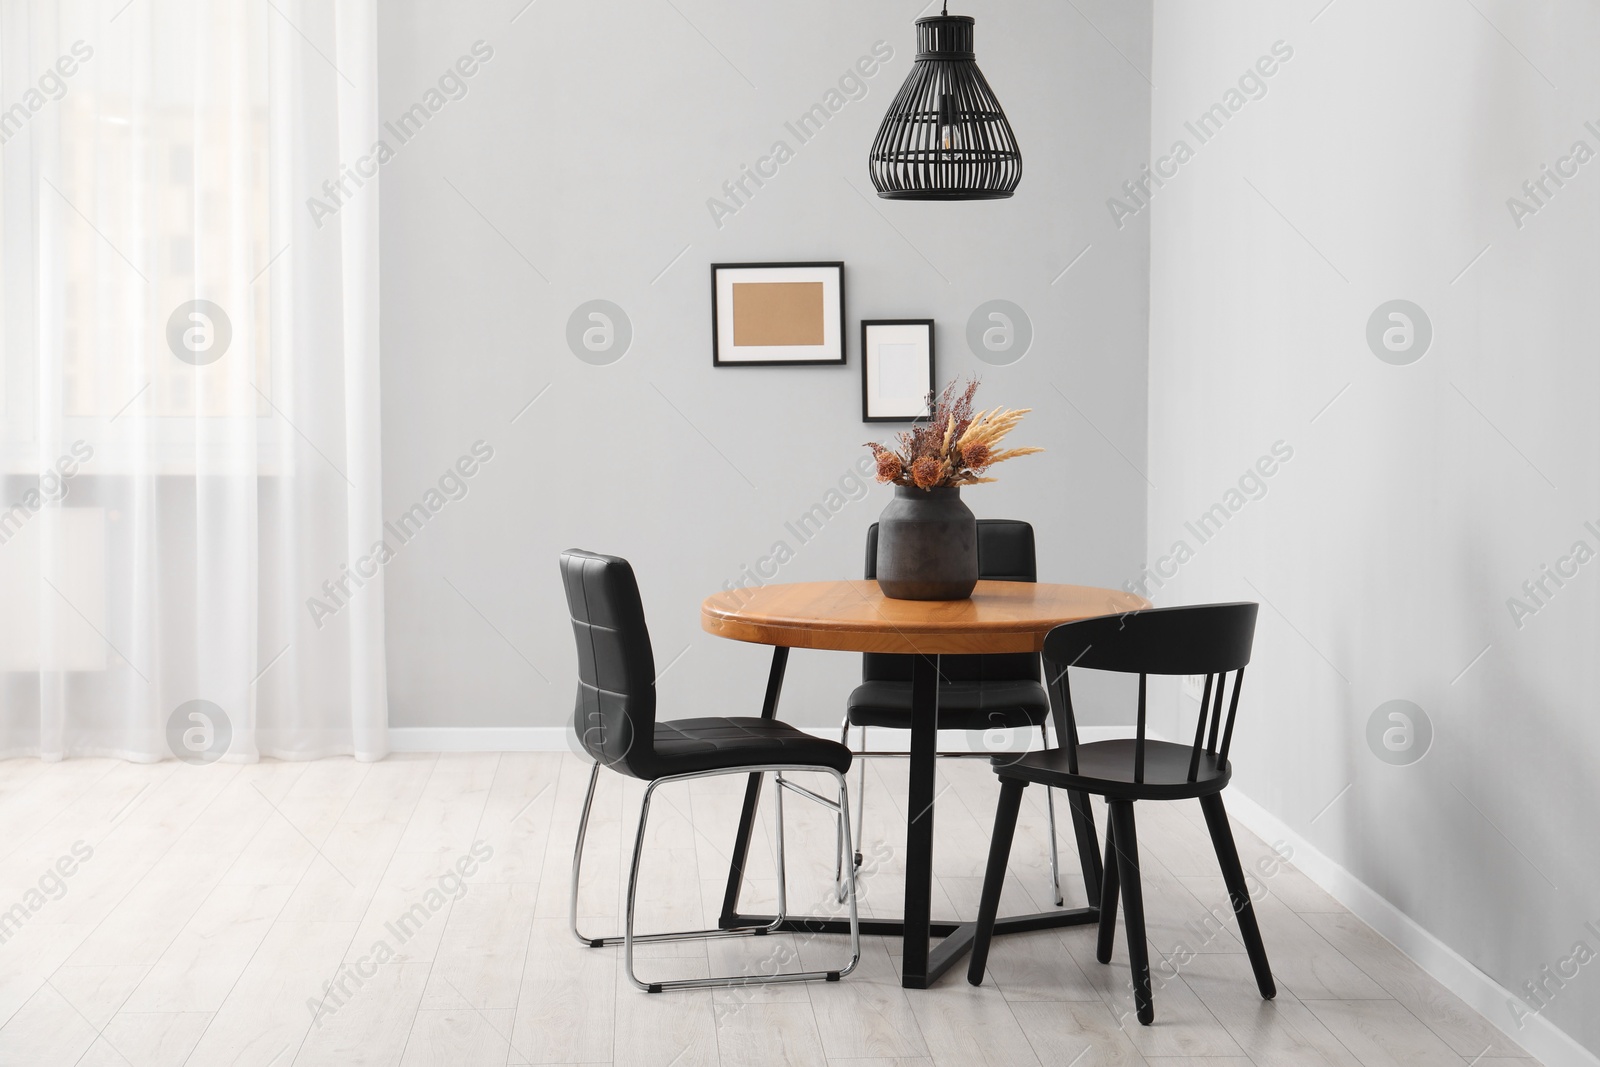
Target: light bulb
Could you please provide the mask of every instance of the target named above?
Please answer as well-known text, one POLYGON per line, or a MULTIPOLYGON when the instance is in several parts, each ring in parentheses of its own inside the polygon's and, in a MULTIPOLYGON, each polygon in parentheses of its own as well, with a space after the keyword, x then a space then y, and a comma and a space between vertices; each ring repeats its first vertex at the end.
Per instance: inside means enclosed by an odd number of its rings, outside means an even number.
POLYGON ((959 119, 959 112, 954 95, 949 93, 941 93, 939 105, 940 136, 942 150, 952 150, 955 146, 955 129, 959 119))

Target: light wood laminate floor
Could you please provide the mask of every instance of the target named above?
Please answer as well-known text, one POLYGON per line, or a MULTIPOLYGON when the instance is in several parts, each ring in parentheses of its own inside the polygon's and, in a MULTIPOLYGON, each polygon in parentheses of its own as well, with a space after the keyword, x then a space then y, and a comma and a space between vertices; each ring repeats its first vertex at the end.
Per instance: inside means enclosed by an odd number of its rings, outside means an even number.
MULTIPOLYGON (((970 988, 960 970, 925 992, 898 986, 896 941, 866 937, 859 969, 840 983, 643 995, 625 982, 617 949, 584 949, 566 930, 571 846, 588 766, 572 755, 518 753, 237 765, 0 762, 0 931, 0 1065, 203 1065, 609 1063, 682 1067, 699 1064, 1046 1064, 1175 1067, 1266 1065, 1501 1067, 1535 1062, 1290 866, 1265 879, 1258 912, 1280 991, 1275 1003, 1258 999, 1197 804, 1138 805, 1152 964, 1158 968, 1154 1027, 1133 1021, 1123 939, 1109 968, 1095 962, 1092 927, 997 938, 985 986, 970 988)), ((642 880, 640 930, 714 924, 743 782, 732 777, 658 790, 642 880)), ((953 759, 940 765, 934 914, 970 917, 976 910, 997 786, 985 762, 953 759)), ((586 931, 614 933, 641 785, 604 773, 590 833, 581 910, 586 931)), ((645 977, 679 977, 839 959, 845 940, 779 937, 641 947, 639 969, 645 977)), ((895 915, 902 893, 905 762, 869 763, 862 912, 895 915)), ((790 907, 820 911, 828 900, 835 829, 823 810, 792 796, 787 802, 790 907)), ((1042 791, 1028 789, 1002 911, 1036 911, 1050 905, 1042 791)), ((764 804, 747 903, 771 906, 771 797, 764 804)), ((1062 805, 1068 904, 1082 903, 1082 886, 1062 805)), ((1236 826, 1246 868, 1272 850, 1236 826)))

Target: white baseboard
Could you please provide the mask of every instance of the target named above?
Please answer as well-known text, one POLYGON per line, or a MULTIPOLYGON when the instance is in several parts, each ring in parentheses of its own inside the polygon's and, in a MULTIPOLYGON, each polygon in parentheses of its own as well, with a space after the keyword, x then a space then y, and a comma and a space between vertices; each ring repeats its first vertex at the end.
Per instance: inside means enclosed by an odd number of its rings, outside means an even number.
POLYGON ((572 750, 577 743, 569 727, 424 727, 390 728, 388 732, 390 748, 392 752, 552 752, 572 750))
MULTIPOLYGON (((390 750, 394 752, 553 752, 574 750, 576 742, 569 727, 399 727, 388 730, 390 750)), ((905 751, 909 738, 904 731, 877 729, 869 732, 870 744, 875 751, 905 751)), ((953 733, 941 737, 941 751, 977 751, 977 746, 964 733, 953 733)), ((1086 727, 1080 729, 1080 738, 1087 742, 1126 733, 1115 728, 1086 727)), ((819 737, 838 739, 838 727, 803 727, 807 732, 819 737)), ((852 734, 852 746, 858 745, 857 735, 852 734)))
POLYGON ((1548 1067, 1600 1067, 1600 1059, 1542 1015, 1529 1015, 1523 1029, 1517 1029, 1507 1003, 1521 1000, 1296 832, 1273 814, 1234 788, 1224 794, 1230 815, 1266 841, 1284 841, 1293 846, 1293 865, 1486 1019, 1548 1067))

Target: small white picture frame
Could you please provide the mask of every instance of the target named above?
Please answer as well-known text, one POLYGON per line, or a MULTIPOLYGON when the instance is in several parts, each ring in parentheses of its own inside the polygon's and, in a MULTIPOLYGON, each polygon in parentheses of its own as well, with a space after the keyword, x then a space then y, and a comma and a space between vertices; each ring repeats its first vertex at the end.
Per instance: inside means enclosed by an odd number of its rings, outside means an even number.
POLYGON ((863 320, 861 324, 862 376, 862 413, 864 422, 910 422, 929 416, 928 400, 935 383, 934 352, 934 319, 895 319, 891 320, 863 320))

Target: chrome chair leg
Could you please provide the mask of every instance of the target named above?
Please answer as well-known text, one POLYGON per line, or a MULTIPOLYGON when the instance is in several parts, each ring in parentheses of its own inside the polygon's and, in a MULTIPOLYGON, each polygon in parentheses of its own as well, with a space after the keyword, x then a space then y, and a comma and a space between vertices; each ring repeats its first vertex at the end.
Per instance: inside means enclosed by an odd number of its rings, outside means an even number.
MULTIPOLYGON (((1060 866, 1056 817, 1053 795, 1054 790, 1046 785, 1045 790, 1048 815, 1050 843, 1049 855, 1053 889, 1055 897, 1055 905, 1059 907, 1064 906, 1064 897, 1061 887, 1060 866)), ((1046 727, 1041 723, 1041 742, 1044 747, 1048 748, 1048 739, 1046 727)))
POLYGON ((1049 854, 1053 888, 1057 907, 1064 906, 1064 896, 1061 888, 1060 865, 1057 838, 1056 817, 1053 796, 1054 789, 1046 787, 1045 791, 1047 804, 1050 840, 1049 854))
MULTIPOLYGON (((834 898, 841 902, 845 899, 845 831, 844 816, 837 816, 840 821, 834 831, 834 898)), ((845 715, 845 721, 838 731, 838 743, 850 748, 850 715, 845 715)), ((861 833, 856 833, 856 838, 861 838, 861 833)))
POLYGON ((578 926, 578 902, 581 865, 587 827, 591 812, 601 765, 596 761, 592 767, 580 817, 573 856, 570 891, 569 918, 572 934, 582 943, 596 948, 604 943, 604 939, 592 939, 581 933, 578 926))
MULTIPOLYGON (((843 820, 846 848, 850 846, 848 819, 849 811, 847 783, 843 774, 828 768, 789 766, 763 766, 672 776, 655 780, 647 787, 642 805, 630 870, 625 910, 624 942, 624 965, 627 978, 636 988, 653 993, 670 989, 720 987, 815 980, 837 981, 854 970, 860 959, 860 930, 853 872, 849 881, 848 904, 850 921, 851 959, 841 969, 678 980, 650 983, 639 980, 634 971, 633 947, 636 943, 748 934, 775 927, 781 919, 781 913, 771 926, 733 931, 699 931, 677 934, 634 935, 639 870, 651 801, 655 789, 665 783, 732 773, 773 772, 778 776, 778 794, 785 789, 799 793, 835 811, 843 820), (832 774, 838 785, 838 798, 835 802, 780 777, 783 771, 806 771, 832 774)), ((783 907, 780 887, 780 914, 783 907)))
POLYGON ((776 821, 775 837, 777 882, 776 887, 776 916, 780 921, 787 916, 786 887, 786 861, 785 850, 783 793, 788 786, 781 773, 775 774, 774 799, 774 806, 776 821))
MULTIPOLYGON (((623 943, 623 935, 590 936, 583 933, 578 927, 578 900, 582 857, 585 844, 587 826, 592 809, 600 767, 598 761, 592 768, 579 824, 574 851, 569 908, 570 928, 576 939, 587 947, 597 948, 623 943)), ((783 916, 778 915, 769 923, 759 925, 677 933, 642 935, 635 938, 637 942, 669 941, 685 939, 748 936, 772 932, 781 924, 783 916)), ((676 780, 703 775, 679 776, 676 780)), ((749 773, 748 769, 739 769, 736 773, 749 773)))
MULTIPOLYGON (((864 757, 856 760, 858 772, 855 843, 854 850, 850 853, 853 871, 858 872, 863 861, 861 849, 863 840, 864 812, 864 794, 866 771, 866 763, 864 757)), ((846 890, 842 872, 847 852, 842 829, 839 838, 840 847, 836 867, 836 900, 841 903, 845 900, 846 890)), ((848 747, 850 723, 847 716, 844 722, 840 741, 848 747)), ((860 752, 866 751, 866 727, 862 725, 859 729, 861 740, 860 752)))
MULTIPOLYGON (((866 774, 866 762, 864 758, 859 760, 858 774, 855 846, 853 857, 854 868, 858 870, 862 863, 862 849, 864 842, 864 794, 866 774)), ((867 727, 861 726, 859 730, 861 742, 861 750, 863 754, 867 749, 867 727)))

